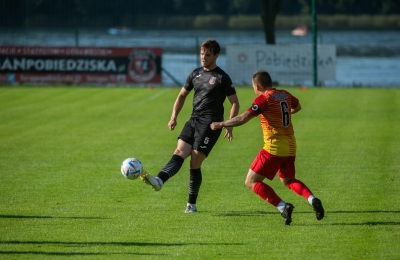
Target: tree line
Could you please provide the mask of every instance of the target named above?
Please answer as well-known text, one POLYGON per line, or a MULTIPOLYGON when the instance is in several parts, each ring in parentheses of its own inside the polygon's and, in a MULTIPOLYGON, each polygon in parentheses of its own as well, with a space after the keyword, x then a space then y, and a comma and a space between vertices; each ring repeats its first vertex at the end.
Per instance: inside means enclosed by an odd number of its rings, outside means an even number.
MULTIPOLYGON (((7 27, 24 26, 31 19, 45 19, 56 16, 61 26, 63 21, 72 19, 79 20, 80 25, 85 25, 85 21, 104 18, 110 19, 114 25, 123 25, 123 17, 140 15, 165 16, 221 15, 225 16, 242 15, 261 15, 261 10, 263 5, 273 5, 279 2, 280 7, 279 14, 284 16, 299 15, 309 15, 311 11, 312 0, 133 0, 76 0, 72 1, 58 0, 0 0, 0 27, 7 27)), ((327 15, 347 14, 348 15, 387 15, 400 14, 400 0, 373 0, 369 1, 361 0, 348 0, 344 1, 330 0, 315 0, 318 14, 327 15)))

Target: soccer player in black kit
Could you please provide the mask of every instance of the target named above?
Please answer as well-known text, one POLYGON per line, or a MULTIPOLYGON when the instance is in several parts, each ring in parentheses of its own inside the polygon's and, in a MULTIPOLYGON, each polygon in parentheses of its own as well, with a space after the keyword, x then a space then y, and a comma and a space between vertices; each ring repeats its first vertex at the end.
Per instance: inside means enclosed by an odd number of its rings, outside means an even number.
MULTIPOLYGON (((230 118, 234 117, 238 114, 239 108, 239 103, 236 92, 229 75, 216 65, 216 61, 219 55, 220 47, 217 41, 213 40, 207 40, 202 43, 200 49, 201 67, 196 69, 189 75, 174 104, 171 118, 168 124, 169 130, 174 130, 177 124, 177 117, 183 106, 186 98, 192 89, 194 90, 193 105, 192 113, 190 118, 185 124, 178 138, 177 146, 170 160, 160 171, 156 178, 143 169, 141 178, 145 183, 151 186, 155 191, 159 191, 165 182, 176 174, 180 169, 185 159, 190 156, 190 164, 189 195, 185 213, 192 213, 197 211, 196 203, 202 180, 201 165, 210 152, 220 136, 222 129, 214 131, 209 127, 212 122, 223 121, 224 113, 224 103, 226 96, 231 104, 230 114, 230 118)), ((229 142, 233 140, 232 127, 226 127, 224 137, 228 137, 229 142)))

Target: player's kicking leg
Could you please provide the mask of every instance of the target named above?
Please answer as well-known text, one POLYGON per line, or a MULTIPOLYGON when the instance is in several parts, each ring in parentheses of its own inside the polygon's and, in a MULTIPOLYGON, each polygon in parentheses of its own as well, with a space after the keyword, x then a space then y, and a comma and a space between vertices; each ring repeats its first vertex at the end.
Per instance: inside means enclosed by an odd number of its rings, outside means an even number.
POLYGON ((155 191, 159 191, 161 188, 163 184, 163 182, 159 177, 155 177, 153 176, 145 170, 143 169, 140 177, 143 182, 151 186, 155 191))

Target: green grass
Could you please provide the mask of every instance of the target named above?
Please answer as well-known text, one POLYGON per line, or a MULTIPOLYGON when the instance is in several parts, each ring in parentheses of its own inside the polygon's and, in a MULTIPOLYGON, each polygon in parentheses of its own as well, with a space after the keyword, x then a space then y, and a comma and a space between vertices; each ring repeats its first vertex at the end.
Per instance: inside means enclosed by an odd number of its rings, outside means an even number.
MULTIPOLYGON (((312 210, 304 199, 281 185, 278 178, 269 183, 282 198, 296 206, 292 226, 285 226, 277 210, 262 200, 245 187, 244 181, 249 165, 262 146, 262 137, 258 118, 234 130, 234 141, 220 140, 203 166, 203 183, 198 201, 199 212, 195 214, 183 214, 187 199, 188 159, 177 175, 167 183, 160 192, 155 192, 139 180, 125 180, 119 172, 120 163, 127 157, 137 157, 142 160, 147 170, 155 174, 169 160, 176 145, 176 137, 191 111, 191 97, 187 100, 175 131, 169 131, 167 126, 173 104, 179 89, 159 88, 152 90, 144 88, 71 88, 1 87, 0 93, 0 259, 243 259, 398 259, 400 252, 398 240, 400 236, 400 89, 329 89, 311 88, 304 91, 294 88, 288 89, 301 100, 303 111, 293 116, 298 146, 297 175, 323 202, 326 209, 326 219, 316 221, 312 210)), ((237 88, 241 104, 241 112, 248 108, 255 97, 252 88, 237 88)))

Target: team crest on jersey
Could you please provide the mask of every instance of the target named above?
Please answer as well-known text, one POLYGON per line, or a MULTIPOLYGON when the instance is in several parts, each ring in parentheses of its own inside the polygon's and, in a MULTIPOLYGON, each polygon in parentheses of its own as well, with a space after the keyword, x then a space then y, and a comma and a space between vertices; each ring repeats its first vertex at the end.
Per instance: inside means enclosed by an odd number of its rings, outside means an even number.
POLYGON ((211 85, 215 84, 216 80, 216 77, 211 77, 209 81, 209 82, 211 85))

